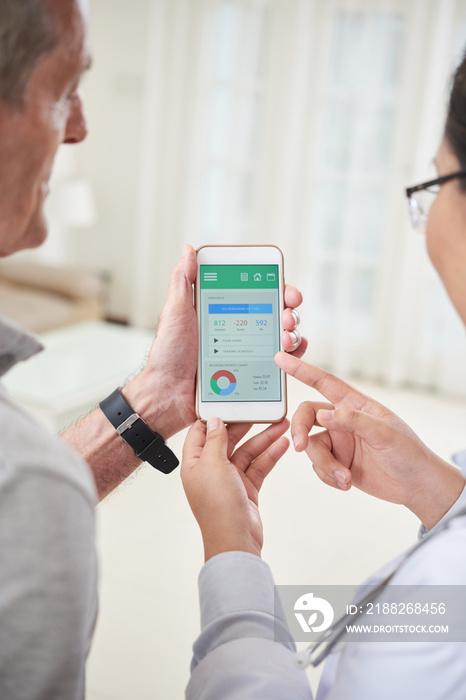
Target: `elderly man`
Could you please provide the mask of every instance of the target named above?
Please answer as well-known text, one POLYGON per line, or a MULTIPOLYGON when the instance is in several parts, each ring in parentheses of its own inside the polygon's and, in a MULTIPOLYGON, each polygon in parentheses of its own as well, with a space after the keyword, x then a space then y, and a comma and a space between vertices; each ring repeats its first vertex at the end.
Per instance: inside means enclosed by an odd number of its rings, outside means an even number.
MULTIPOLYGON (((186 245, 181 260, 172 273, 167 300, 146 368, 121 391, 115 391, 98 409, 62 436, 62 442, 47 435, 31 418, 20 411, 0 390, 0 697, 5 700, 71 699, 84 697, 84 669, 97 613, 94 506, 145 460, 165 472, 171 471, 178 462, 163 441, 194 421, 194 381, 197 357, 196 320, 192 302, 192 287, 196 272, 195 250, 186 245), (120 429, 127 418, 138 430, 120 429)), ((0 257, 40 245, 48 234, 43 209, 55 155, 60 144, 77 144, 86 137, 87 129, 79 88, 81 76, 91 63, 86 39, 86 0, 2 0, 0 7, 0 257)), ((0 318, 0 375, 42 349, 36 338, 0 318)), ((298 291, 287 287, 287 304, 294 307, 301 301, 298 291)), ((289 331, 294 330, 294 319, 285 311, 284 322, 289 331)), ((283 341, 288 350, 294 350, 293 341, 285 332, 283 341)))

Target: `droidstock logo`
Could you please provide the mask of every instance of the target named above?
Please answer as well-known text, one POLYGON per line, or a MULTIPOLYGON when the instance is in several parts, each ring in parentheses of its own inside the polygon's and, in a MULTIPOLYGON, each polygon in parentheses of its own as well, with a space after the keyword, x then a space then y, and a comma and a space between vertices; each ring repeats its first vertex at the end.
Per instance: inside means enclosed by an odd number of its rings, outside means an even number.
POLYGON ((329 628, 333 621, 334 617, 334 612, 332 607, 328 601, 322 598, 314 597, 312 593, 308 593, 299 597, 294 606, 295 616, 304 632, 309 633, 313 632, 315 633, 324 631, 329 628), (315 624, 321 616, 320 624, 315 624))

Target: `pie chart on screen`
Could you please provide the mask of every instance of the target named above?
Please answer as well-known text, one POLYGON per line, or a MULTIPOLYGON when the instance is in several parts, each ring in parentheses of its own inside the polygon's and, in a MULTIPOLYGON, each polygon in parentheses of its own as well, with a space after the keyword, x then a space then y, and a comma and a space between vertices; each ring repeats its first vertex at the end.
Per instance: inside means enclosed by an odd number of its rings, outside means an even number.
POLYGON ((218 395, 222 396, 226 396, 234 392, 236 388, 237 381, 235 376, 229 371, 225 370, 219 370, 212 375, 210 382, 211 387, 214 392, 218 395))

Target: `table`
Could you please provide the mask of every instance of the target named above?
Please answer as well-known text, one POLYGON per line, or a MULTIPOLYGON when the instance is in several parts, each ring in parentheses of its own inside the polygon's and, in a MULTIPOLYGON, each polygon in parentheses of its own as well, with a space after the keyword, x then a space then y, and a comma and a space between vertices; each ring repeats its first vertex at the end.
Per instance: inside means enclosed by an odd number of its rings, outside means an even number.
POLYGON ((46 427, 56 433, 61 431, 85 415, 118 386, 123 385, 144 366, 153 338, 153 332, 129 326, 96 321, 77 324, 42 334, 40 338, 45 347, 43 351, 26 362, 17 364, 4 378, 4 383, 11 397, 33 415, 46 427))

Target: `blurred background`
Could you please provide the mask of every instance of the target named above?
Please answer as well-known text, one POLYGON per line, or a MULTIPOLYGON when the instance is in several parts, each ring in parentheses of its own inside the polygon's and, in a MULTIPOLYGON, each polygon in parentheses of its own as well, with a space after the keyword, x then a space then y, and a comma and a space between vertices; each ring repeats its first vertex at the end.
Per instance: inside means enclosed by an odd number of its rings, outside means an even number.
MULTIPOLYGON (((71 331, 68 320, 42 326, 37 331, 59 328, 50 337, 57 388, 50 396, 50 380, 31 397, 31 379, 18 379, 12 391, 27 404, 47 404, 47 421, 57 431, 90 403, 114 388, 115 377, 137 369, 133 356, 143 359, 165 298, 169 275, 185 243, 269 243, 284 250, 286 280, 303 290, 302 331, 311 339, 307 359, 348 378, 397 410, 446 458, 461 444, 466 416, 466 341, 463 327, 447 300, 426 255, 424 237, 410 228, 404 188, 434 177, 432 161, 441 138, 450 78, 466 44, 466 0, 99 0, 90 0, 92 67, 82 86, 90 130, 88 140, 77 147, 60 149, 49 203, 50 237, 40 250, 18 254, 12 262, 21 270, 44 269, 49 293, 53 271, 63 271, 69 288, 71 269, 84 275, 101 306, 78 320, 101 320, 71 331), (63 399, 72 372, 82 379, 96 371, 96 349, 100 348, 97 372, 85 396, 63 399), (115 347, 126 348, 125 357, 105 384, 102 380, 115 347), (104 321, 117 321, 126 340, 102 331, 104 321)), ((146 470, 100 507, 101 617, 90 663, 89 699, 180 698, 188 676, 190 646, 197 632, 196 574, 203 559, 199 539, 178 482, 146 470)), ((289 456, 283 471, 271 476, 264 495, 264 522, 274 547, 265 551, 280 583, 355 583, 413 540, 418 523, 393 505, 374 503, 362 494, 339 494, 320 485, 304 457, 289 456), (316 557, 303 564, 303 551, 311 546, 316 557), (293 491, 289 502, 282 499, 288 485, 293 491)), ((291 386, 291 411, 306 396, 291 386)))
POLYGON ((91 132, 85 144, 63 148, 55 173, 56 189, 49 203, 52 232, 47 246, 32 255, 46 262, 95 267, 109 275, 108 314, 152 329, 164 301, 169 273, 181 253, 182 243, 274 243, 285 252, 286 279, 304 291, 303 326, 311 339, 313 360, 338 372, 466 394, 465 340, 463 330, 446 301, 426 258, 423 237, 410 230, 403 187, 429 179, 441 134, 450 76, 466 42, 466 1, 460 0, 158 0, 91 0, 91 42, 94 66, 82 85, 91 132), (63 208, 64 196, 73 203, 63 208))

